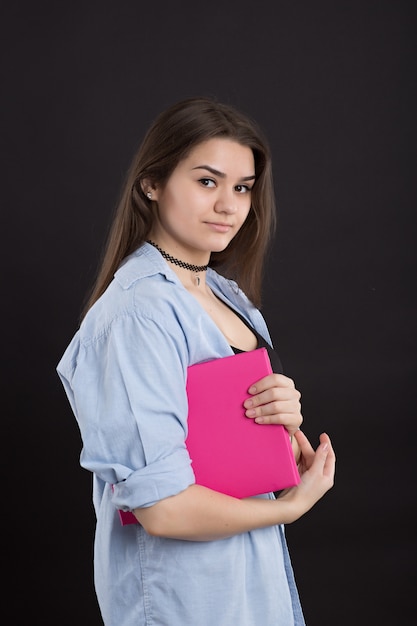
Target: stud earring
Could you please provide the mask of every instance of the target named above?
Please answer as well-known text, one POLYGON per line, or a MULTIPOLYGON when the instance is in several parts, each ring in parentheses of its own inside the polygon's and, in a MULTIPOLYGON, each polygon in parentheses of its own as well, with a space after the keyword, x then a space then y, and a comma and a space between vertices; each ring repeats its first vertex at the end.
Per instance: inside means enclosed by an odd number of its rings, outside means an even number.
POLYGON ((147 192, 147 193, 146 195, 149 200, 153 199, 152 198, 152 194, 151 192, 147 192))

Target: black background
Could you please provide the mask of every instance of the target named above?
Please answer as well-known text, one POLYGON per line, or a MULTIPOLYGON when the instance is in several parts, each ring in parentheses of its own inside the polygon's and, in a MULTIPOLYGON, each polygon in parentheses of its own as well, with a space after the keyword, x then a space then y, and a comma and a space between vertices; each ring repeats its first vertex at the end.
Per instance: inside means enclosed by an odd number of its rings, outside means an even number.
POLYGON ((332 436, 338 457, 336 487, 306 516, 286 529, 308 626, 345 626, 353 624, 414 624, 416 587, 415 444, 416 305, 415 266, 416 83, 415 78, 416 3, 403 1, 323 2, 292 1, 199 3, 191 2, 105 2, 11 2, 0 7, 2 56, 2 209, 3 423, 3 532, 8 560, 10 624, 101 625, 92 583, 93 510, 90 501, 90 476, 77 464, 81 445, 78 430, 54 368, 76 329, 84 296, 91 283, 123 178, 132 156, 150 122, 163 108, 184 97, 209 94, 237 106, 260 122, 272 146, 280 229, 267 267, 263 310, 288 375, 294 378, 303 395, 304 430, 315 441, 323 429, 332 436))

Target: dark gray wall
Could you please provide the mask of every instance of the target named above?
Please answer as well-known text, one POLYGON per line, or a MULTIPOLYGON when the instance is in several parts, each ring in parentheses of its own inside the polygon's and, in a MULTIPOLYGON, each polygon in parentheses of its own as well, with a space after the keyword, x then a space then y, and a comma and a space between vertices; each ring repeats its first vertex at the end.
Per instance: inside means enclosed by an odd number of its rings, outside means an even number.
POLYGON ((414 65, 416 16, 414 1, 314 2, 303 1, 194 3, 103 2, 11 2, 1 8, 2 43, 2 211, 3 419, 5 423, 3 487, 5 539, 11 547, 10 602, 16 613, 8 623, 100 624, 92 583, 93 512, 90 502, 90 476, 77 465, 81 439, 54 368, 75 329, 84 296, 89 287, 126 168, 148 124, 164 107, 188 95, 213 95, 244 110, 260 122, 272 145, 280 225, 265 280, 264 311, 286 370, 302 392, 306 434, 315 439, 323 429, 332 435, 338 456, 336 487, 304 518, 286 529, 308 626, 350 626, 354 624, 412 624, 415 611, 415 401, 416 345, 415 250, 416 86, 414 65))

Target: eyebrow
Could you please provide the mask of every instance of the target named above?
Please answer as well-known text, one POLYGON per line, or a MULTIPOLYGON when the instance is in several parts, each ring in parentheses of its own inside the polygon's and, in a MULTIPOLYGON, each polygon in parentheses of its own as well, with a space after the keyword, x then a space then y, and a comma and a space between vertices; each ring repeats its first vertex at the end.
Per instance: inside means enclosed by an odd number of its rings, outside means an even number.
MULTIPOLYGON (((221 178, 225 178, 226 174, 219 171, 215 169, 208 165, 201 165, 193 168, 192 167, 193 170, 200 169, 204 169, 221 178)), ((238 180, 247 181, 252 180, 256 178, 254 174, 249 176, 242 177, 238 180)))

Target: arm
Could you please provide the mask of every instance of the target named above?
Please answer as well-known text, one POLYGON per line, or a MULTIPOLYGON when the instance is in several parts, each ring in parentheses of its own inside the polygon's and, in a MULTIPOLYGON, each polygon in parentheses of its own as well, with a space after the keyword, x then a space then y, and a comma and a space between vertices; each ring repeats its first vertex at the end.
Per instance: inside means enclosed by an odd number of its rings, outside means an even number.
POLYGON ((277 500, 269 500, 256 498, 236 499, 197 485, 192 485, 177 495, 162 500, 152 506, 145 508, 137 508, 134 512, 138 520, 148 533, 157 536, 196 541, 208 541, 227 537, 256 529, 283 523, 290 523, 296 520, 309 510, 333 485, 335 465, 335 456, 328 436, 324 434, 320 437, 321 442, 315 452, 302 431, 296 431, 295 437, 301 450, 303 460, 301 482, 298 486, 288 490, 277 500))

